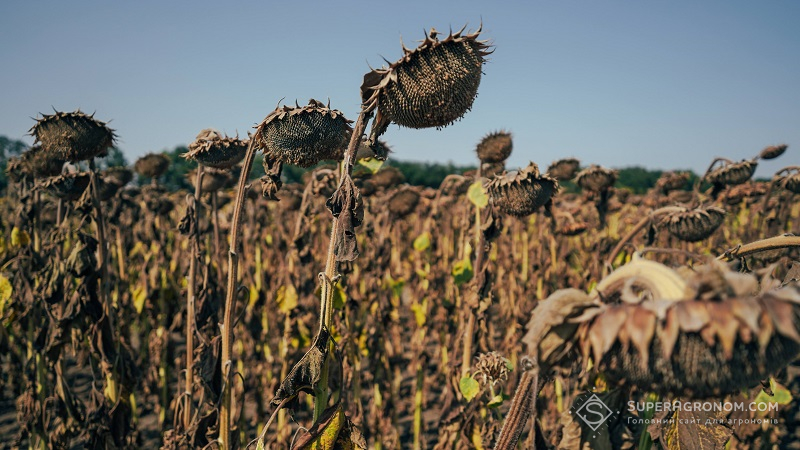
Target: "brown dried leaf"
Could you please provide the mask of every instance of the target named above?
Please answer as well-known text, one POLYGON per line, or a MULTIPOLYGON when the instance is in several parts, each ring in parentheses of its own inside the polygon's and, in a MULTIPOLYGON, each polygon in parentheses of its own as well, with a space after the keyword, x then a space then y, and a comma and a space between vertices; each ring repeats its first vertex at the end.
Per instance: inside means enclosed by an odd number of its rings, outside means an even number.
POLYGON ((345 174, 342 183, 325 204, 337 220, 334 249, 334 254, 337 262, 348 261, 353 261, 359 254, 355 232, 355 228, 362 224, 364 212, 362 199, 358 189, 349 175, 345 174))

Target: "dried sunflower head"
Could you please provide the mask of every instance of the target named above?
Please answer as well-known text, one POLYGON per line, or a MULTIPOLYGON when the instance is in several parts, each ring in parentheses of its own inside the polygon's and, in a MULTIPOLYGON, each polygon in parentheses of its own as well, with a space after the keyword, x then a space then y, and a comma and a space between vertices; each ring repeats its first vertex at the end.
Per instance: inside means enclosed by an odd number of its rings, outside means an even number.
POLYGON ((486 388, 491 385, 495 386, 503 383, 508 380, 509 370, 509 361, 499 353, 494 352, 483 353, 479 354, 473 370, 472 377, 480 383, 481 387, 486 388))
POLYGON ((586 364, 590 359, 611 383, 637 386, 645 391, 696 398, 726 395, 752 386, 784 367, 800 353, 800 291, 796 285, 759 293, 758 283, 753 276, 732 272, 724 264, 716 262, 696 269, 674 270, 655 262, 635 261, 619 269, 600 282, 593 296, 574 289, 558 290, 535 308, 524 341, 544 369, 566 370, 574 366, 576 357, 586 364), (623 303, 599 304, 597 296, 627 298, 623 303), (631 295, 633 288, 648 295, 631 295))
POLYGON ((438 39, 439 32, 432 28, 423 42, 414 50, 403 48, 404 54, 401 59, 385 68, 374 70, 366 74, 361 89, 364 109, 378 108, 369 136, 369 142, 375 142, 391 122, 414 129, 447 126, 464 115, 471 107, 476 96, 482 73, 482 67, 491 51, 488 42, 478 40, 480 29, 473 33, 462 34, 464 30, 449 35, 443 40, 438 39))
POLYGON ((715 185, 724 186, 730 186, 744 183, 752 178, 758 164, 755 160, 749 161, 745 160, 737 163, 729 162, 707 173, 705 177, 708 181, 715 185))
POLYGON ((90 183, 90 177, 89 173, 83 172, 78 173, 66 173, 56 177, 52 177, 45 180, 38 185, 42 189, 63 200, 72 201, 79 199, 90 183))
POLYGON ((103 122, 94 119, 93 115, 87 115, 78 110, 70 113, 58 112, 52 115, 43 115, 29 131, 47 152, 62 160, 76 162, 106 155, 109 148, 113 146, 115 138, 114 132, 103 122))
POLYGON ((41 145, 37 145, 24 152, 20 156, 21 160, 29 170, 31 174, 34 178, 44 178, 53 177, 61 174, 64 165, 67 161, 54 153, 46 151, 41 145))
POLYGON ((574 158, 564 158, 553 162, 548 168, 546 173, 551 176, 559 180, 569 180, 573 178, 579 169, 580 161, 574 158))
POLYGON ((796 194, 800 194, 800 168, 787 168, 779 172, 779 173, 787 171, 794 171, 785 176, 780 176, 776 178, 778 183, 785 189, 791 192, 796 194))
POLYGON ((768 186, 763 183, 747 183, 744 184, 733 186, 728 189, 725 194, 725 201, 730 205, 736 205, 747 199, 752 199, 760 197, 768 193, 768 186))
POLYGON ((125 167, 111 167, 102 171, 102 178, 106 181, 111 182, 117 184, 121 186, 125 186, 133 180, 133 172, 129 168, 125 167))
POLYGON ((519 217, 527 216, 548 203, 559 189, 558 181, 545 174, 540 174, 537 165, 531 162, 527 167, 518 171, 509 172, 502 176, 496 176, 485 185, 495 205, 504 213, 519 217))
POLYGON ((589 228, 589 224, 585 222, 568 222, 560 227, 558 230, 558 233, 565 236, 577 236, 583 233, 589 228))
POLYGON ((769 160, 777 158, 785 152, 789 145, 783 144, 775 145, 766 147, 760 152, 759 157, 760 159, 769 160))
POLYGON ((689 181, 689 173, 685 172, 668 172, 663 174, 656 182, 656 188, 664 194, 667 194, 673 191, 684 189, 689 181))
POLYGON ((391 215, 396 218, 404 218, 414 211, 420 199, 420 194, 413 188, 407 186, 399 189, 390 196, 388 200, 388 209, 391 215))
POLYGON ((670 203, 679 203, 687 204, 691 202, 694 198, 694 192, 690 191, 676 190, 669 193, 667 197, 670 203))
POLYGON ((476 150, 479 160, 483 163, 503 163, 511 154, 513 147, 513 143, 511 134, 505 131, 499 131, 488 134, 484 137, 477 146, 476 150))
MULTIPOLYGON (((214 192, 223 188, 231 181, 232 177, 228 170, 213 168, 215 167, 206 167, 204 169, 201 188, 202 192, 214 192)), ((194 186, 196 181, 197 173, 197 169, 194 169, 187 173, 187 180, 194 186)))
POLYGON ((691 210, 684 208, 680 211, 674 212, 667 215, 662 222, 670 234, 684 241, 691 242, 696 242, 707 238, 723 223, 726 212, 722 209, 717 207, 708 207, 691 210))
POLYGON ((204 129, 198 135, 195 140, 189 146, 189 151, 181 155, 182 157, 195 160, 199 163, 209 167, 220 169, 227 169, 239 163, 245 156, 249 143, 247 140, 242 140, 237 137, 233 138, 224 136, 217 131, 212 129, 204 129))
POLYGON ((264 152, 265 158, 272 161, 304 167, 310 167, 324 160, 338 160, 342 159, 352 131, 350 123, 339 110, 332 109, 318 101, 311 99, 308 105, 301 107, 280 106, 265 118, 258 126, 255 138, 264 152))
MULTIPOLYGON (((699 398, 724 395, 754 386, 793 360, 800 351, 800 290, 795 286, 759 293, 758 283, 754 276, 732 272, 722 263, 712 263, 692 272, 687 269, 680 273, 663 266, 660 270, 669 271, 685 280, 685 293, 678 299, 647 299, 639 303, 607 305, 597 310, 584 322, 582 347, 585 358, 590 356, 609 379, 619 383, 634 384, 648 391, 699 398)), ((645 272, 638 277, 648 277, 645 272)))
POLYGON ((365 141, 362 141, 359 146, 355 159, 360 160, 366 158, 374 158, 383 161, 387 159, 388 155, 393 150, 382 140, 378 140, 371 144, 365 141))
POLYGON ((162 154, 149 153, 135 161, 134 168, 139 175, 150 178, 158 178, 169 168, 170 162, 169 158, 162 154))
POLYGON ((616 181, 618 176, 618 171, 609 169, 596 165, 591 165, 591 166, 579 172, 575 179, 576 183, 583 189, 588 191, 597 193, 606 191, 613 186, 616 181))
POLYGON ((382 189, 387 189, 405 182, 405 177, 401 171, 395 167, 391 166, 383 167, 368 180, 375 188, 382 189))

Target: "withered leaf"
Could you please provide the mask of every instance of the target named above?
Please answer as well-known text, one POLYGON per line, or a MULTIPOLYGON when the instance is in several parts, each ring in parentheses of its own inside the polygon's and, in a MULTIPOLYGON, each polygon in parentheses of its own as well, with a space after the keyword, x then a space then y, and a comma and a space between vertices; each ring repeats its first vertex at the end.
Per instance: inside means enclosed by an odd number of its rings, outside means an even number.
POLYGON ((341 400, 335 404, 327 408, 315 423, 307 430, 303 433, 299 435, 291 449, 301 450, 315 448, 321 450, 333 450, 336 443, 346 421, 345 414, 342 407, 341 400))
POLYGON ((362 199, 359 191, 349 174, 344 174, 344 178, 338 188, 325 204, 337 220, 334 248, 335 257, 338 262, 355 260, 359 255, 355 231, 356 227, 360 226, 363 220, 364 212, 362 199))
POLYGON ((299 362, 298 361, 287 376, 281 383, 271 403, 279 406, 284 399, 290 399, 297 396, 301 391, 314 396, 320 380, 322 367, 328 354, 330 334, 327 328, 323 326, 310 348, 299 362))

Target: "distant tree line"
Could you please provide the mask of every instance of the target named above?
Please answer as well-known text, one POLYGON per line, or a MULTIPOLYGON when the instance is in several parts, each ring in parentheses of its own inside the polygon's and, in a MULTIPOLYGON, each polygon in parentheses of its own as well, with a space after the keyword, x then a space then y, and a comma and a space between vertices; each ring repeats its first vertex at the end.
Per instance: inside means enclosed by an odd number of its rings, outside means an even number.
MULTIPOLYGON (((475 166, 465 165, 456 165, 451 162, 445 164, 441 163, 403 161, 390 158, 386 164, 395 167, 402 172, 409 184, 437 188, 447 174, 462 174, 467 171, 475 169, 475 166)), ((163 153, 171 159, 171 165, 160 181, 165 188, 172 190, 191 189, 187 176, 195 165, 179 155, 188 151, 187 146, 178 146, 163 153)), ((620 170, 616 187, 629 189, 635 193, 643 193, 654 186, 664 171, 652 170, 641 167, 627 167, 620 170)), ((4 190, 8 184, 6 169, 8 159, 18 155, 29 147, 24 142, 0 136, 0 190, 4 190)), ((107 156, 98 162, 99 167, 126 166, 130 164, 118 148, 112 148, 107 156)), ((284 183, 302 182, 302 174, 310 170, 292 166, 284 166, 283 179, 284 183)), ((254 179, 265 175, 260 153, 256 158, 250 177, 254 179)), ((571 182, 562 182, 563 189, 569 192, 577 191, 577 186, 571 182)), ((690 180, 692 184, 697 178, 696 174, 690 172, 690 180)), ((149 183, 149 179, 139 177, 139 183, 144 184, 149 183)))

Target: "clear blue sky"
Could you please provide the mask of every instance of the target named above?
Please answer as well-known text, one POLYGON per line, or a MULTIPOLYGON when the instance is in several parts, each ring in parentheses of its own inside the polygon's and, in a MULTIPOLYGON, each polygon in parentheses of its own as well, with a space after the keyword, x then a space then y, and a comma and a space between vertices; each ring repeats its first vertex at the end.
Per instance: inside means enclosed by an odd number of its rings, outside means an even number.
POLYGON ((79 108, 111 121, 120 136, 120 147, 130 159, 190 142, 202 128, 212 127, 231 134, 245 134, 284 98, 289 102, 331 98, 331 104, 354 120, 358 111, 360 82, 365 71, 401 56, 399 37, 411 48, 427 27, 477 27, 482 18, 485 36, 496 44, 471 114, 443 131, 390 128, 385 136, 398 159, 466 163, 474 161, 474 146, 485 133, 502 128, 514 132, 515 149, 508 166, 525 165, 529 159, 545 166, 558 157, 576 156, 584 162, 612 166, 643 165, 650 168, 704 170, 714 155, 739 159, 754 156, 763 146, 787 142, 790 151, 775 162, 762 164, 758 176, 770 176, 778 167, 800 163, 800 4, 795 0, 613 1, 441 2, 437 1, 284 1, 279 2, 77 1, 8 1, 0 3, 0 135, 32 142, 26 134, 37 114, 79 108))

